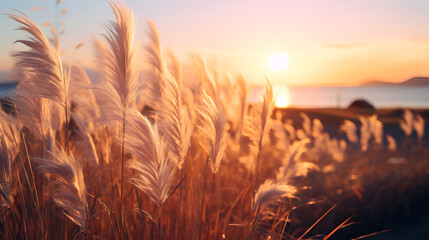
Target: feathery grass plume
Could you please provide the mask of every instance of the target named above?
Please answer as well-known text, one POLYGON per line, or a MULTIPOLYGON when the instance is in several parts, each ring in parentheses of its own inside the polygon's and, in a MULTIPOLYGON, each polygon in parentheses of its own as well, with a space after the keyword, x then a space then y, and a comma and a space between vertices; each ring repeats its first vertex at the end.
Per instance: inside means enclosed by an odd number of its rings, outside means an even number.
POLYGON ((66 211, 65 214, 68 218, 80 227, 81 231, 86 231, 86 225, 87 216, 86 209, 87 205, 86 198, 86 190, 82 167, 80 162, 75 159, 71 151, 69 155, 61 148, 60 150, 54 143, 50 152, 50 157, 45 159, 41 159, 37 160, 44 163, 38 169, 43 173, 53 176, 55 180, 49 185, 52 190, 52 197, 55 203, 66 211))
MULTIPOLYGON (((239 74, 236 78, 236 82, 237 84, 236 88, 238 93, 239 103, 239 111, 240 109, 239 115, 239 119, 237 128, 237 132, 241 134, 242 127, 247 111, 247 103, 248 93, 247 84, 245 79, 243 75, 239 74)), ((240 134, 237 134, 238 137, 240 137, 240 134)))
POLYGON ((100 104, 100 114, 106 123, 110 121, 115 121, 123 122, 127 111, 133 108, 135 101, 136 93, 138 85, 137 80, 138 71, 135 65, 135 60, 136 50, 133 43, 135 29, 135 25, 132 12, 128 9, 117 5, 113 2, 109 2, 116 17, 116 22, 111 22, 107 28, 108 32, 104 37, 108 44, 108 47, 103 44, 98 45, 99 49, 95 50, 100 53, 99 57, 106 57, 100 61, 105 65, 100 69, 105 78, 103 84, 95 87, 97 97, 103 101, 100 104))
POLYGON ((76 115, 81 119, 82 119, 81 123, 84 123, 86 131, 93 132, 96 128, 93 120, 99 118, 100 112, 99 106, 97 100, 91 87, 92 83, 88 76, 83 68, 78 65, 73 65, 71 68, 70 81, 71 83, 69 91, 69 97, 73 113, 71 115, 76 117, 76 115))
POLYGON ((311 121, 310 119, 305 113, 301 112, 300 115, 303 120, 302 124, 302 128, 304 131, 304 132, 307 136, 311 136, 311 121))
POLYGON ((359 117, 359 118, 361 122, 360 134, 361 134, 360 140, 362 151, 366 151, 368 149, 368 145, 371 138, 374 137, 374 141, 377 145, 382 143, 383 131, 383 125, 381 121, 377 120, 377 115, 374 115, 370 117, 359 117))
POLYGON ((410 137, 412 133, 413 129, 413 115, 411 111, 407 109, 405 109, 403 115, 403 120, 400 121, 400 127, 404 132, 406 137, 410 137))
POLYGON ((284 128, 288 135, 288 137, 290 141, 294 141, 296 138, 296 129, 295 129, 290 121, 286 121, 283 125, 284 128))
POLYGON ((130 9, 120 6, 113 2, 109 1, 111 7, 116 18, 116 22, 111 22, 107 28, 108 32, 104 37, 110 47, 106 48, 103 44, 102 47, 106 52, 100 55, 108 58, 104 60, 106 64, 101 70, 105 77, 104 84, 95 88, 96 92, 97 98, 104 101, 100 103, 100 119, 102 123, 106 124, 110 122, 118 123, 122 123, 122 135, 121 164, 120 187, 120 208, 118 212, 120 217, 119 224, 120 235, 122 236, 124 223, 123 202, 124 169, 125 153, 124 145, 127 119, 127 113, 133 110, 136 104, 135 100, 138 88, 138 73, 135 64, 135 59, 136 51, 133 43, 135 28, 135 24, 132 12, 130 9))
POLYGON ((340 131, 345 132, 348 140, 353 143, 356 143, 358 140, 357 133, 356 135, 357 128, 355 124, 351 121, 347 120, 344 120, 343 124, 340 127, 340 131))
POLYGON ((291 145, 290 146, 288 151, 284 158, 282 160, 282 167, 280 167, 279 172, 277 175, 277 179, 281 182, 286 182, 289 178, 291 176, 290 167, 296 163, 300 161, 299 160, 301 156, 306 150, 306 145, 311 141, 308 139, 303 139, 305 140, 296 141, 291 145))
POLYGON ((79 151, 79 158, 83 161, 87 161, 97 165, 99 164, 99 159, 97 153, 96 147, 93 138, 89 132, 82 129, 79 129, 74 131, 76 139, 73 143, 73 147, 74 145, 76 151, 79 151))
POLYGON ((21 16, 13 14, 7 14, 12 19, 23 25, 17 29, 27 32, 31 35, 30 40, 17 40, 16 42, 21 43, 30 48, 30 50, 17 52, 12 55, 18 60, 15 64, 16 68, 21 68, 31 73, 26 81, 33 84, 33 94, 41 98, 46 98, 58 103, 64 107, 66 107, 66 99, 68 87, 68 78, 64 73, 60 57, 59 52, 51 46, 43 33, 37 25, 25 15, 21 13, 21 16))
POLYGON ((17 110, 20 117, 20 120, 24 126, 26 126, 33 134, 36 138, 41 139, 47 134, 50 127, 50 123, 51 113, 47 103, 48 99, 37 97, 32 90, 34 89, 34 83, 28 83, 23 79, 18 86, 15 92, 16 96, 14 97, 17 110))
POLYGON ((397 147, 396 141, 391 135, 387 134, 386 137, 386 139, 388 143, 388 149, 391 151, 396 151, 397 147))
POLYGON ((260 157, 262 146, 263 139, 265 132, 267 124, 271 116, 274 105, 273 95, 273 91, 272 86, 267 77, 264 74, 265 78, 265 91, 263 96, 263 100, 260 112, 260 127, 258 143, 258 155, 256 159, 256 166, 255 170, 256 172, 254 180, 254 187, 256 187, 256 184, 258 179, 260 164, 260 157))
POLYGON ((366 117, 360 116, 359 119, 361 123, 360 132, 360 142, 362 151, 366 151, 368 147, 369 141, 371 137, 371 129, 368 118, 366 117))
POLYGON ((146 87, 149 91, 148 96, 149 105, 157 111, 162 109, 159 99, 164 99, 163 94, 165 87, 165 78, 171 77, 163 58, 163 55, 160 42, 159 33, 153 21, 148 23, 149 29, 148 34, 150 39, 150 43, 146 46, 146 50, 150 69, 148 69, 149 73, 149 80, 147 83, 146 87))
POLYGON ((319 119, 315 118, 314 120, 313 118, 313 126, 311 135, 315 138, 319 137, 319 135, 321 135, 323 133, 324 129, 323 125, 319 119))
POLYGON ((254 197, 254 200, 252 206, 252 210, 256 211, 278 200, 283 197, 293 197, 297 190, 294 186, 286 184, 282 184, 276 181, 268 179, 264 183, 260 185, 254 197))
POLYGON ((154 24, 150 23, 150 30, 149 35, 151 39, 151 43, 147 48, 150 58, 150 64, 153 68, 150 88, 152 101, 157 104, 158 115, 157 120, 161 134, 171 149, 172 156, 179 169, 181 168, 190 143, 192 129, 182 106, 181 87, 182 85, 180 80, 176 79, 169 73, 165 64, 162 58, 161 49, 158 32, 154 24))
POLYGON ((168 56, 170 60, 170 64, 168 65, 169 71, 176 81, 179 87, 179 89, 182 89, 182 71, 180 63, 176 56, 174 55, 173 51, 169 50, 168 51, 168 56))
POLYGON ((263 100, 260 117, 261 119, 261 128, 260 143, 261 143, 263 135, 264 135, 268 120, 270 119, 273 108, 274 107, 273 92, 272 86, 270 82, 266 77, 265 80, 265 92, 263 96, 263 100))
POLYGON ((96 37, 94 39, 93 37, 91 44, 93 51, 95 59, 96 59, 95 64, 97 69, 100 73, 102 77, 97 79, 91 79, 96 82, 94 83, 99 85, 103 84, 104 85, 107 80, 105 76, 109 76, 109 69, 111 69, 107 66, 110 64, 109 61, 110 56, 109 53, 109 47, 107 43, 101 39, 96 37))
POLYGON ((201 123, 198 127, 203 135, 201 141, 201 145, 207 153, 209 157, 209 161, 210 167, 213 173, 215 173, 218 171, 222 158, 223 153, 226 147, 226 141, 228 135, 226 129, 226 117, 221 109, 213 100, 204 90, 202 90, 201 103, 198 109, 201 119, 201 123))
POLYGON ((34 73, 25 71, 23 68, 18 69, 15 76, 20 82, 15 91, 14 102, 22 124, 38 139, 43 139, 51 128, 56 130, 60 130, 64 121, 63 115, 59 114, 61 105, 46 98, 39 97, 34 91, 35 87, 35 82, 29 81, 30 77, 34 73), (51 117, 55 115, 55 118, 51 117))
POLYGON ((339 140, 335 138, 331 138, 333 139, 328 139, 327 144, 327 151, 332 157, 332 158, 338 162, 342 162, 344 159, 344 153, 347 147, 347 144, 345 140, 339 140))
MULTIPOLYGON (((219 90, 216 75, 211 71, 210 70, 207 63, 207 60, 203 57, 196 55, 192 55, 192 58, 194 62, 199 70, 200 71, 198 77, 199 78, 201 87, 197 90, 199 91, 203 88, 207 95, 211 97, 215 103, 220 105, 221 103, 219 95, 219 90)), ((197 95, 201 95, 200 91, 199 93, 198 91, 197 95)))
POLYGON ((286 151, 291 142, 289 138, 287 130, 283 127, 283 123, 279 120, 276 119, 272 121, 272 124, 270 124, 270 133, 271 145, 277 149, 281 150, 286 151))
POLYGON ((127 123, 128 127, 126 132, 125 145, 127 150, 135 157, 128 162, 128 167, 133 170, 133 177, 131 181, 134 185, 148 195, 151 200, 155 202, 158 206, 162 206, 168 196, 168 192, 170 188, 175 169, 175 163, 167 145, 162 138, 156 125, 151 124, 149 120, 139 112, 137 110, 130 113, 127 118, 127 123))
POLYGON ((374 123, 374 129, 373 133, 374 139, 376 144, 380 145, 382 144, 383 136, 383 123, 375 118, 373 119, 375 119, 373 125, 374 123))
POLYGON ((255 158, 257 154, 258 149, 259 131, 260 121, 258 109, 251 105, 251 106, 244 117, 240 140, 239 145, 239 161, 244 164, 244 165, 250 172, 255 173, 256 171, 256 163, 255 158))
POLYGON ((423 118, 419 114, 415 114, 414 117, 413 123, 413 127, 417 134, 417 138, 419 142, 421 142, 423 138, 424 134, 425 126, 425 122, 423 118))
MULTIPOLYGON (((242 149, 254 148, 258 148, 258 142, 260 139, 260 114, 259 109, 255 108, 253 105, 247 112, 247 113, 244 117, 241 141, 240 144, 242 145, 241 148, 242 149)), ((247 152, 249 151, 245 151, 243 152, 247 152)))
POLYGON ((176 81, 169 73, 161 81, 165 81, 163 85, 164 89, 163 90, 164 95, 160 102, 162 103, 162 107, 159 111, 158 122, 162 135, 167 142, 168 146, 172 149, 171 153, 173 154, 176 163, 179 169, 181 168, 191 140, 192 130, 191 124, 183 108, 182 109, 181 91, 176 81))
POLYGON ((319 166, 312 162, 303 162, 299 161, 294 164, 290 171, 291 172, 290 176, 297 177, 301 176, 306 177, 310 171, 320 171, 320 170, 319 166))
POLYGON ((296 138, 299 140, 303 140, 308 138, 304 130, 302 129, 297 129, 296 132, 296 138))

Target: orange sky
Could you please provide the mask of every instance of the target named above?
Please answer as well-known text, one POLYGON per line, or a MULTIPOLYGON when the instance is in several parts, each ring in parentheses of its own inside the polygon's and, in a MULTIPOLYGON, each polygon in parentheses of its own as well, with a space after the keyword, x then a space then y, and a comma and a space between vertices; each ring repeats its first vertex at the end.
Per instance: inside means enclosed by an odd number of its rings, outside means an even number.
MULTIPOLYGON (((164 46, 172 49, 183 60, 188 60, 187 53, 197 53, 216 59, 234 72, 242 72, 253 84, 262 82, 262 66, 272 82, 290 85, 327 84, 353 85, 366 80, 402 81, 415 76, 429 76, 429 1, 368 0, 352 1, 331 0, 323 1, 304 0, 300 1, 275 0, 261 1, 230 0, 208 1, 187 0, 179 1, 144 1, 124 0, 119 2, 133 9, 137 20, 136 42, 141 45, 147 42, 146 31, 146 20, 150 19, 158 26, 164 46), (266 66, 268 56, 274 52, 283 52, 289 55, 290 63, 288 69, 278 72, 273 72, 266 66)), ((83 64, 87 64, 93 61, 91 48, 89 43, 93 37, 105 33, 104 26, 114 17, 106 0, 64 0, 58 9, 67 8, 69 12, 61 18, 65 32, 61 39, 62 47, 67 53, 64 58, 83 64), (87 43, 79 50, 74 52, 73 47, 80 42, 87 43)), ((10 53, 21 48, 12 42, 25 36, 13 30, 18 25, 1 14, 0 27, 0 70, 9 69, 12 65, 10 53)), ((0 12, 4 13, 11 12, 11 8, 19 9, 35 20, 38 24, 55 19, 55 0, 41 0, 36 3, 45 8, 44 12, 30 10, 36 2, 29 0, 4 1, 0 6, 0 12)))

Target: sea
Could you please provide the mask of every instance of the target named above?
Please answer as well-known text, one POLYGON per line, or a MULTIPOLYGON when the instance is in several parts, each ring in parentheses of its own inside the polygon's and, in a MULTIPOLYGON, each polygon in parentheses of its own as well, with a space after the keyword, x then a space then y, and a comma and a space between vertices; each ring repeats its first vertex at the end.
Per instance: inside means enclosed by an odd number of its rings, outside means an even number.
MULTIPOLYGON (((346 108, 354 101, 358 99, 364 99, 377 108, 424 108, 429 109, 429 86, 368 86, 346 87, 301 87, 291 86, 293 87, 288 87, 286 95, 290 107, 317 108, 346 108)), ((0 84, 0 98, 8 98, 5 89, 13 96, 13 90, 16 88, 16 84, 0 84)))
POLYGON ((9 98, 7 94, 7 92, 12 96, 14 96, 14 90, 16 89, 17 83, 0 83, 0 97, 1 99, 5 99, 9 98))
POLYGON ((322 108, 346 108, 354 101, 358 99, 366 100, 376 108, 394 108, 398 107, 405 108, 429 108, 429 86, 357 86, 355 87, 289 87, 289 105, 297 107, 322 108))

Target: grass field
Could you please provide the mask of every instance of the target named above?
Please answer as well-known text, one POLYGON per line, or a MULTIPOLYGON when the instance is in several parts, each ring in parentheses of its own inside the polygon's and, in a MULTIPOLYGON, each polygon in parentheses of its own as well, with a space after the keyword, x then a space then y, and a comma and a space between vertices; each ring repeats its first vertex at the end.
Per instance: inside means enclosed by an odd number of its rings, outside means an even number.
POLYGON ((427 213, 429 175, 428 110, 383 109, 372 112, 341 109, 316 109, 274 108, 275 97, 269 79, 265 79, 265 91, 259 103, 248 103, 249 88, 243 76, 230 76, 227 71, 213 65, 200 56, 193 56, 190 61, 194 67, 196 78, 192 84, 183 79, 180 62, 160 45, 160 36, 154 23, 148 24, 148 44, 138 53, 134 42, 135 22, 131 9, 110 2, 116 21, 107 25, 105 35, 93 42, 99 74, 103 77, 97 81, 90 79, 81 66, 62 62, 60 45, 55 37, 48 39, 36 24, 18 11, 9 15, 29 37, 16 41, 27 48, 14 54, 16 77, 20 82, 10 103, 10 113, 0 111, 0 157, 1 201, 0 236, 4 239, 346 239, 382 236, 384 231, 398 226, 416 213, 427 213), (144 63, 136 60, 141 54, 146 57, 144 63))

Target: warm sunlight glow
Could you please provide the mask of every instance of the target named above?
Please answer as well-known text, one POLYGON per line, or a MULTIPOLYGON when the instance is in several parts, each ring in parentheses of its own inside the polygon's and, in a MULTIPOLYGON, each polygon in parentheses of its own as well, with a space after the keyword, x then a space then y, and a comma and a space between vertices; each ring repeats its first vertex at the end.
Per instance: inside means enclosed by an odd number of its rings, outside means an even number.
POLYGON ((275 106, 278 108, 285 108, 289 106, 290 102, 290 95, 288 87, 284 85, 277 85, 279 86, 274 86, 274 93, 276 97, 275 106))
POLYGON ((268 67, 272 70, 276 71, 280 71, 285 69, 288 67, 289 63, 289 57, 284 53, 274 53, 270 55, 268 61, 268 67))

